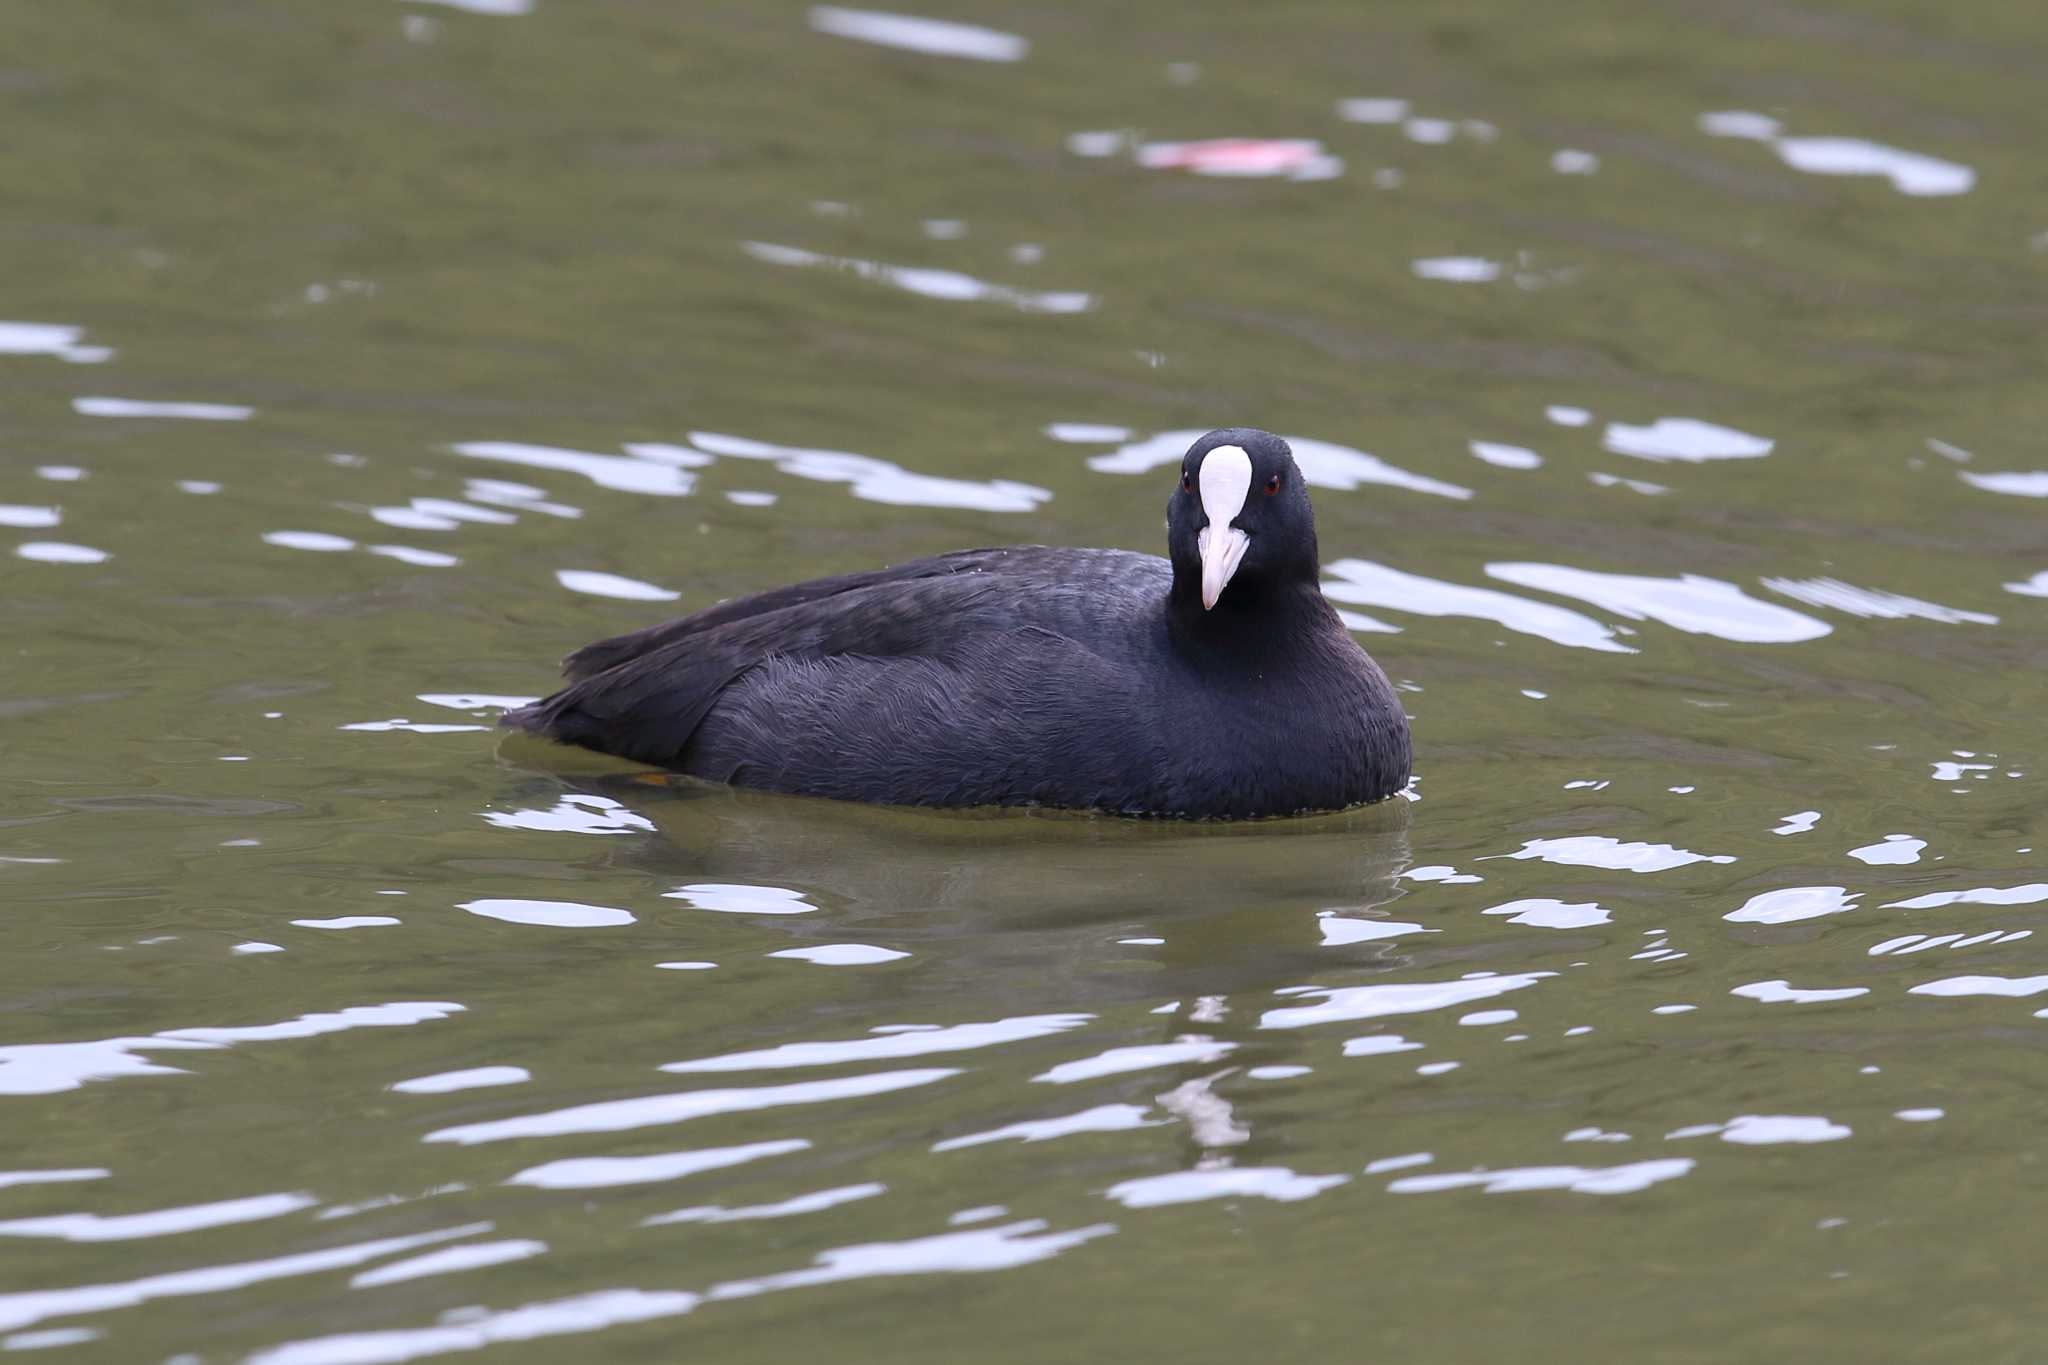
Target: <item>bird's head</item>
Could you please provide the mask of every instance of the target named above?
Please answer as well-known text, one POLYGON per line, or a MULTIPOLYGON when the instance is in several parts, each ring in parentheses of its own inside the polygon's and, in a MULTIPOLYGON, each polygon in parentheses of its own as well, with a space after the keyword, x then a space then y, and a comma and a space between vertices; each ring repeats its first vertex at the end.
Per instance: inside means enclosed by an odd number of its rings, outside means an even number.
POLYGON ((1192 444, 1180 464, 1179 480, 1167 507, 1168 540, 1177 596, 1197 596, 1204 613, 1220 607, 1255 609, 1276 589, 1318 583, 1319 567, 1314 520, 1302 474, 1285 439, 1253 428, 1226 428, 1207 433, 1192 444))

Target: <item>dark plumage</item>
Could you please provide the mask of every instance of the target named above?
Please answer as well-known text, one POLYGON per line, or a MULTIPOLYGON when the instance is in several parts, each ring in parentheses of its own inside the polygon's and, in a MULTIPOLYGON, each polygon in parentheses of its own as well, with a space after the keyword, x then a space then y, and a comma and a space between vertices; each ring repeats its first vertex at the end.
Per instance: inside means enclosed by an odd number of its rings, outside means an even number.
POLYGON ((1384 799, 1406 785, 1411 760, 1407 721, 1386 676, 1352 639, 1321 594, 1313 513, 1287 443, 1261 430, 1221 429, 1191 446, 1167 509, 1169 560, 1125 551, 1029 546, 972 550, 778 588, 580 649, 565 661, 566 688, 505 715, 503 724, 544 737, 738 786, 883 803, 932 806, 1041 805, 1149 815, 1250 818, 1338 808, 1384 799))

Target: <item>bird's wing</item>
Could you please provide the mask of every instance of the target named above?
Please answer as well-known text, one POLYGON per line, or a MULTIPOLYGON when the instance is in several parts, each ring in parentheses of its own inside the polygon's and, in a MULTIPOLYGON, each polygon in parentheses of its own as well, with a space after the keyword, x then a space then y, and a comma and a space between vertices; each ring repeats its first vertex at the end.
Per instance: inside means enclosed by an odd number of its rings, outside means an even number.
POLYGON ((1139 556, 1113 552, 1090 554, 1022 547, 945 556, 871 574, 801 584, 733 602, 580 652, 571 663, 587 658, 587 668, 571 668, 575 681, 550 697, 505 715, 504 724, 569 743, 653 764, 674 764, 724 689, 769 659, 812 660, 854 655, 872 658, 946 658, 993 634, 1053 623, 1042 619, 1086 611, 1089 592, 1139 556))
POLYGON ((1014 571, 1021 567, 1035 566, 1046 552, 1045 547, 1023 546, 966 550, 916 560, 884 569, 815 579, 726 601, 692 614, 587 645, 570 654, 563 662, 563 675, 572 682, 592 676, 682 640, 702 636, 738 621, 776 614, 791 608, 838 599, 877 585, 982 573, 1014 571))

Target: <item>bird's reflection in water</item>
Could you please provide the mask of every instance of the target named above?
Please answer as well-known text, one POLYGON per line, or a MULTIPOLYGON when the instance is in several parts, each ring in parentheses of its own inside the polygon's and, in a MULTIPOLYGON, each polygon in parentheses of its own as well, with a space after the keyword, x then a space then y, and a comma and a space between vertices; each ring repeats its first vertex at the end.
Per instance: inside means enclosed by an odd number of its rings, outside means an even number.
POLYGON ((991 1006, 1090 1008, 1143 999, 1179 1001, 1179 1022, 1206 1026, 1228 1017, 1227 996, 1303 983, 1333 969, 1405 962, 1406 954, 1387 941, 1323 950, 1318 915, 1372 916, 1402 893, 1397 877, 1409 863, 1408 802, 1401 800, 1320 816, 1250 822, 1136 820, 1048 810, 932 811, 880 807, 730 789, 667 773, 586 770, 570 775, 550 761, 546 787, 521 794, 520 804, 559 798, 562 785, 619 803, 653 827, 654 834, 620 840, 614 858, 686 892, 682 902, 755 886, 793 892, 817 912, 777 920, 777 931, 827 943, 855 938, 915 947, 928 958, 948 943, 938 980, 909 974, 898 984, 907 993, 983 999, 991 1006))

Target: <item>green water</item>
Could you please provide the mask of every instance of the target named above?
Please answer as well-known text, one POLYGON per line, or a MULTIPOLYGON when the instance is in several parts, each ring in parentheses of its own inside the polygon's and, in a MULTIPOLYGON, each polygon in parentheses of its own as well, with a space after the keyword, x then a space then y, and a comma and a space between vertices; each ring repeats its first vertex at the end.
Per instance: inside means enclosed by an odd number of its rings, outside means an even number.
POLYGON ((2038 166, 2048 40, 2027 4, 1050 6, 957 0, 942 15, 1029 41, 1019 61, 907 51, 815 30, 805 5, 544 0, 522 15, 422 3, 129 5, 5 5, 6 285, 0 351, 0 1347, 88 1360, 374 1361, 479 1350, 518 1360, 2039 1360, 2048 1330, 2035 1281, 2048 988, 2048 630, 2048 186, 2038 166), (1308 459, 1330 585, 1414 715, 1419 800, 1313 821, 1214 829, 1035 814, 909 814, 677 786, 490 730, 576 644, 756 588, 962 546, 1020 541, 1159 549, 1170 433, 1238 422, 1289 432, 1308 459), (1269 175, 1199 175, 1154 144, 1224 137, 1308 139, 1269 175))

